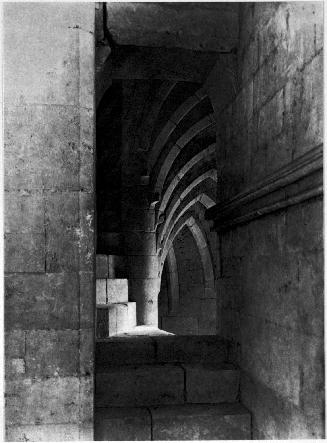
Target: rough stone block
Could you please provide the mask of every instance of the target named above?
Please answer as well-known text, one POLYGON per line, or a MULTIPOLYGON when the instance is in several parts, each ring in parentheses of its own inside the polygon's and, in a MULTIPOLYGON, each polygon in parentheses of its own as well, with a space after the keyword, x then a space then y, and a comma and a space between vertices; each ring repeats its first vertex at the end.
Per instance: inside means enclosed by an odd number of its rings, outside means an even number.
POLYGON ((5 236, 5 260, 4 264, 5 272, 30 272, 28 273, 37 272, 45 272, 45 247, 44 234, 32 233, 7 233, 5 236))
POLYGON ((202 405, 188 405, 151 407, 153 440, 244 440, 251 438, 251 418, 249 412, 239 404, 223 404, 214 406, 202 405))
POLYGON ((96 304, 106 304, 107 302, 107 280, 105 279, 98 279, 97 277, 96 282, 96 304))
POLYGON ((186 403, 213 403, 236 402, 239 390, 239 371, 230 366, 226 365, 221 367, 205 365, 183 365, 186 375, 186 403))
POLYGON ((100 441, 147 441, 151 440, 151 417, 149 411, 145 408, 97 408, 95 412, 95 440, 100 441))
POLYGON ((183 403, 184 383, 184 372, 182 368, 169 365, 150 365, 152 366, 110 368, 104 373, 98 373, 96 376, 96 402, 99 407, 112 406, 143 406, 161 404, 170 404, 183 403))
POLYGON ((140 337, 134 337, 114 338, 109 341, 98 341, 96 344, 96 364, 97 372, 102 372, 107 367, 112 366, 142 364, 140 363, 147 364, 155 362, 155 345, 150 337, 138 336, 140 337))
POLYGON ((128 302, 128 279, 107 279, 107 299, 108 303, 121 303, 128 302))
POLYGON ((108 256, 103 254, 97 254, 96 257, 96 276, 97 280, 100 279, 105 279, 109 277, 108 272, 108 256))
POLYGON ((77 375, 79 372, 79 332, 70 330, 64 331, 46 331, 39 330, 35 331, 26 331, 26 371, 29 377, 37 377, 39 378, 77 375))
POLYGON ((79 415, 79 381, 77 377, 56 377, 43 380, 34 379, 28 379, 13 381, 7 381, 6 386, 6 425, 18 425, 68 423, 77 423, 79 415))
POLYGON ((17 274, 5 276, 5 326, 7 330, 12 329, 20 329, 24 330, 39 329, 76 329, 79 327, 78 308, 79 299, 78 282, 78 275, 75 273, 62 273, 58 274, 43 274, 25 275, 17 274))

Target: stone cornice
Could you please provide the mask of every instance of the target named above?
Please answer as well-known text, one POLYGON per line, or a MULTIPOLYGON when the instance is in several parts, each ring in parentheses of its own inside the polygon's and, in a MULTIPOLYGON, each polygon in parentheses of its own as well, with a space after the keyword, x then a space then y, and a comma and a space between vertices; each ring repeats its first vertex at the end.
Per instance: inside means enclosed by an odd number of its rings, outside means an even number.
POLYGON ((245 223, 265 215, 299 203, 306 200, 323 195, 323 146, 321 143, 307 153, 291 162, 266 178, 233 197, 230 200, 219 203, 206 211, 206 218, 214 221, 214 230, 221 231, 226 231, 237 225, 245 223))

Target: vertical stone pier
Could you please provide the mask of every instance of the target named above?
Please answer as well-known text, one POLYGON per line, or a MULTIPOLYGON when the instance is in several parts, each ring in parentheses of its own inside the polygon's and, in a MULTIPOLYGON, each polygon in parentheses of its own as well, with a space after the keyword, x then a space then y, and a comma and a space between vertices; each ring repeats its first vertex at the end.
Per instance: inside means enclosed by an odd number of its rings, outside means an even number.
POLYGON ((130 300, 136 302, 137 312, 137 324, 158 326, 158 296, 160 288, 160 280, 158 276, 158 258, 156 252, 155 211, 150 205, 148 195, 148 185, 131 185, 124 187, 123 206, 123 215, 125 248, 125 252, 128 257, 129 278, 130 292, 130 300))
POLYGON ((6 441, 93 440, 93 398, 94 258, 94 3, 6 3, 4 7, 4 80, 5 240, 5 277, 6 441))

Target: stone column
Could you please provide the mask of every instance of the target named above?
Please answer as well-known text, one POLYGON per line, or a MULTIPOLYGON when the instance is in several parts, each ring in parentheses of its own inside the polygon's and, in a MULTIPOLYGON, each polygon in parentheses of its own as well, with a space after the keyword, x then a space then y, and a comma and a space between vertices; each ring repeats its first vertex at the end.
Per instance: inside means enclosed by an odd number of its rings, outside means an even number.
POLYGON ((30 441, 93 440, 93 390, 94 302, 95 298, 94 275, 94 59, 94 3, 42 3, 4 3, 4 76, 5 248, 5 281, 6 441, 30 441))
POLYGON ((160 286, 158 259, 156 252, 155 210, 151 208, 151 204, 148 197, 148 185, 131 185, 124 188, 123 197, 123 218, 124 232, 125 252, 127 256, 129 272, 129 299, 137 303, 137 324, 158 326, 158 297, 160 286))

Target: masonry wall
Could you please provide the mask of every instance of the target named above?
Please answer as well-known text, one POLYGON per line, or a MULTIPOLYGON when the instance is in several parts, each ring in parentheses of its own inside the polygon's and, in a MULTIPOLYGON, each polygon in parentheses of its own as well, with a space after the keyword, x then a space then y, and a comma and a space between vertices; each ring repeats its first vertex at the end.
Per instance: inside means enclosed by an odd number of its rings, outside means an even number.
POLYGON ((218 115, 217 156, 220 173, 218 189, 218 212, 221 208, 220 221, 215 220, 221 247, 217 252, 219 264, 218 299, 222 322, 220 334, 233 340, 235 347, 235 359, 242 368, 241 401, 253 413, 253 437, 261 439, 306 438, 324 438, 324 397, 323 280, 322 169, 314 170, 314 152, 322 163, 321 145, 323 136, 323 18, 322 3, 249 3, 240 5, 240 46, 238 54, 238 81, 236 98, 218 115), (286 165, 288 169, 283 187, 277 191, 270 191, 282 177, 281 168, 286 165), (264 189, 265 180, 272 177, 269 187, 264 189), (297 170, 291 166, 296 162, 302 166, 297 170), (307 175, 310 168, 318 175, 307 175), (262 202, 254 192, 261 192, 262 202), (259 217, 260 211, 266 215, 259 217))
POLYGON ((80 3, 9 3, 4 6, 4 87, 5 232, 5 345, 6 441, 93 440, 93 356, 94 244, 93 130, 94 108, 94 4, 80 3))

